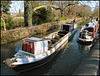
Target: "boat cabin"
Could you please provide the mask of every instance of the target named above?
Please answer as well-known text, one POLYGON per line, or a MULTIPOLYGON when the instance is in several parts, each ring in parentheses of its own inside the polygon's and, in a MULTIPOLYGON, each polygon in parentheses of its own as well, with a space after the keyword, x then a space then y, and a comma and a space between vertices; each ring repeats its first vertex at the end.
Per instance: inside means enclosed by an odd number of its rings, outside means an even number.
POLYGON ((22 40, 22 50, 36 55, 37 54, 39 54, 47 51, 48 49, 48 40, 44 40, 40 38, 32 37, 30 38, 26 38, 22 40))
POLYGON ((70 32, 74 29, 74 25, 71 23, 65 23, 67 24, 63 24, 61 30, 64 31, 70 32))

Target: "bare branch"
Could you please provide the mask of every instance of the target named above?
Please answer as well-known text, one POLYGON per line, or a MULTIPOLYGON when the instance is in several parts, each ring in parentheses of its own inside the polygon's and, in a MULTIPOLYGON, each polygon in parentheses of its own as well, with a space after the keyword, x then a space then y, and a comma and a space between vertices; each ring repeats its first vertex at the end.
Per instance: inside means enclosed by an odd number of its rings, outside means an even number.
POLYGON ((64 11, 67 7, 71 5, 75 5, 79 3, 77 2, 73 3, 71 3, 67 5, 66 6, 63 10, 64 11))
POLYGON ((53 5, 42 5, 34 8, 34 12, 35 11, 38 9, 45 7, 51 7, 55 9, 55 10, 59 10, 64 11, 68 6, 78 4, 78 2, 74 2, 76 3, 71 3, 67 5, 66 6, 64 9, 59 7, 60 8, 58 8, 53 5))

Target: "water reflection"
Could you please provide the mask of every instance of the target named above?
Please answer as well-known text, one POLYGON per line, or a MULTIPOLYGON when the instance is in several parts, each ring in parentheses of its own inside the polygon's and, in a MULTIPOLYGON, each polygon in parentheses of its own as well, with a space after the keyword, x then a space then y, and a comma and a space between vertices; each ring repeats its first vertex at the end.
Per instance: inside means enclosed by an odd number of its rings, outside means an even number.
POLYGON ((87 45, 78 44, 78 47, 81 53, 88 53, 90 51, 90 47, 91 46, 87 45))
POLYGON ((2 46, 1 44, 1 64, 2 62, 2 61, 9 57, 11 58, 16 52, 14 51, 15 49, 16 48, 9 44, 5 45, 2 46))

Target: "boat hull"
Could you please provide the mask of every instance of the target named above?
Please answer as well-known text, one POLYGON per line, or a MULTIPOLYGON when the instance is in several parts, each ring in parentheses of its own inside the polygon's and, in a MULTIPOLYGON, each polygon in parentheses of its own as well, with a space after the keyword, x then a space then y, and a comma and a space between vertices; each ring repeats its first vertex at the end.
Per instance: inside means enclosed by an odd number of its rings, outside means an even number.
POLYGON ((18 65, 13 68, 15 71, 20 73, 23 72, 34 69, 43 65, 50 61, 57 53, 59 51, 56 51, 56 52, 47 57, 46 58, 39 61, 26 64, 18 65))
POLYGON ((77 30, 76 28, 75 30, 73 30, 70 36, 63 44, 64 45, 62 45, 53 53, 47 57, 39 61, 26 64, 24 64, 13 67, 14 70, 18 72, 23 72, 37 68, 45 64, 51 60, 60 50, 64 47, 73 36, 73 34, 74 36, 77 30))
POLYGON ((81 44, 85 44, 89 45, 94 41, 85 41, 78 39, 77 38, 77 42, 81 44))
POLYGON ((79 43, 89 45, 93 43, 94 41, 98 36, 99 35, 96 36, 92 39, 90 40, 78 38, 77 41, 79 43))

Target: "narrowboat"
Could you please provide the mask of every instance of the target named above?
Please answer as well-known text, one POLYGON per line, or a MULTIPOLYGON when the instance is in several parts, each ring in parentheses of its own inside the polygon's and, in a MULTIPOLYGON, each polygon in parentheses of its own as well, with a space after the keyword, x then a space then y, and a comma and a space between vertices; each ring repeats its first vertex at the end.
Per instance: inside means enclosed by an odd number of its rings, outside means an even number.
POLYGON ((96 19, 92 19, 90 23, 87 24, 82 27, 80 32, 79 35, 78 42, 80 43, 87 44, 91 44, 98 35, 98 31, 99 27, 98 22, 96 19))
POLYGON ((24 38, 22 41, 22 50, 20 50, 11 58, 6 59, 4 62, 6 65, 12 68, 17 72, 23 72, 39 67, 43 65, 52 59, 60 50, 68 41, 71 37, 71 36, 75 34, 77 30, 77 23, 73 24, 74 23, 65 23, 67 24, 63 24, 61 30, 59 30, 56 32, 52 33, 48 35, 43 38, 31 37, 24 38))

